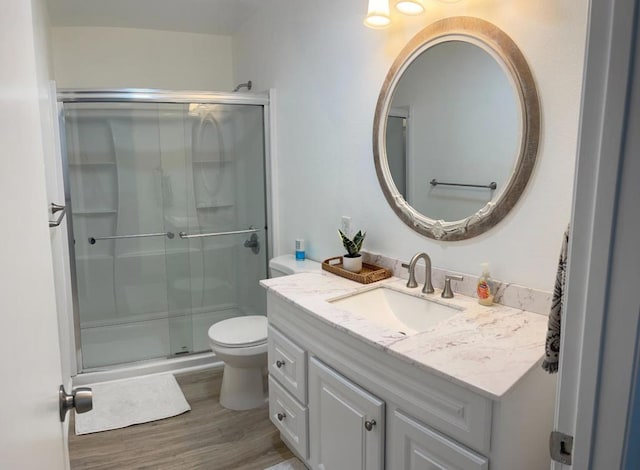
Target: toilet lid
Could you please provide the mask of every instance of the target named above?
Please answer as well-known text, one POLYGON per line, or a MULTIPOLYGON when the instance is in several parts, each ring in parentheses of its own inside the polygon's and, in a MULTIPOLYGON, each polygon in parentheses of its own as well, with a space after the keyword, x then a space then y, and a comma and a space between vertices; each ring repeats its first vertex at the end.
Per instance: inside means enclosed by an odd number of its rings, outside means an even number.
POLYGON ((211 326, 208 331, 208 335, 211 340, 217 344, 228 347, 238 347, 251 346, 265 342, 267 338, 267 317, 260 315, 255 315, 251 316, 244 316, 232 318, 219 322, 211 326))

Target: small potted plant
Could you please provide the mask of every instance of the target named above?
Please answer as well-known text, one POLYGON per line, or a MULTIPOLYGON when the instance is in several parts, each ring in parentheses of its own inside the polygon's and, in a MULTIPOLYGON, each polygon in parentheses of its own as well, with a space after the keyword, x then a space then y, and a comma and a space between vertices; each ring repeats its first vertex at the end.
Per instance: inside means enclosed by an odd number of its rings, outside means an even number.
POLYGON ((348 254, 343 255, 343 269, 356 273, 360 272, 362 269, 362 256, 360 252, 366 233, 358 231, 352 240, 339 229, 338 231, 342 242, 348 254))

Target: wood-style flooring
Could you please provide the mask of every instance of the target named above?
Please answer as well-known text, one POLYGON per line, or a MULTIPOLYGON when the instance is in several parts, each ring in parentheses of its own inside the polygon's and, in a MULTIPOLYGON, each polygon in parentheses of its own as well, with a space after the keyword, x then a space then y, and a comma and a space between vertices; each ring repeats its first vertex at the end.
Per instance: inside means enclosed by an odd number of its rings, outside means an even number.
POLYGON ((280 439, 278 431, 269 420, 267 405, 255 410, 243 411, 231 411, 219 406, 218 399, 223 370, 216 370, 175 375, 192 410, 182 415, 158 421, 136 425, 121 429, 79 436, 74 434, 74 421, 70 423, 69 449, 72 470, 97 469, 122 470, 135 469, 159 469, 262 470, 294 456, 280 439))

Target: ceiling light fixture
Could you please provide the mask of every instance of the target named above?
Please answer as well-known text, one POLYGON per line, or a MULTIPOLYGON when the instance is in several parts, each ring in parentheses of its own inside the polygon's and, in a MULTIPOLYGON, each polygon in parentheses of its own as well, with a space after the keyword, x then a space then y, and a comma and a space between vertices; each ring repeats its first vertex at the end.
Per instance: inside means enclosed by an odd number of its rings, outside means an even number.
POLYGON ((422 14, 425 10, 423 0, 396 0, 395 5, 396 10, 404 14, 412 16, 422 14))
POLYGON ((380 29, 388 27, 391 23, 389 7, 389 3, 388 0, 369 0, 368 7, 368 12, 364 22, 365 25, 374 29, 380 29))

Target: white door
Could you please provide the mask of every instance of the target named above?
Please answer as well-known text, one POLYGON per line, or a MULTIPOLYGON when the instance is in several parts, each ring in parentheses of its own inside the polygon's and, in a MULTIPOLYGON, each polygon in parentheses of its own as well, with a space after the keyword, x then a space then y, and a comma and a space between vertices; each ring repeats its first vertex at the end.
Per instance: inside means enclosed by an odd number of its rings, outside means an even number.
POLYGON ((42 469, 55 470, 68 468, 68 459, 58 409, 58 388, 62 381, 61 362, 50 234, 48 224, 49 216, 44 163, 45 141, 43 131, 49 119, 46 99, 48 88, 46 60, 44 16, 41 3, 37 1, 3 0, 0 18, 0 140, 2 144, 2 167, 0 171, 0 241, 0 373, 3 379, 0 394, 0 469, 42 469))
POLYGON ((640 299, 637 292, 640 281, 640 252, 637 245, 640 235, 640 213, 637 208, 640 197, 640 141, 640 46, 634 24, 640 14, 640 2, 636 0, 592 0, 583 99, 580 144, 576 175, 566 303, 563 321, 561 358, 556 405, 555 429, 574 438, 570 465, 552 464, 553 470, 617 468, 625 468, 624 456, 628 445, 629 400, 636 377, 640 299), (635 57, 636 71, 631 69, 635 57))
POLYGON ((309 361, 309 426, 310 462, 313 470, 382 470, 384 466, 383 456, 384 436, 384 402, 369 393, 314 358, 309 361))

